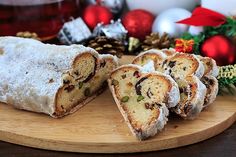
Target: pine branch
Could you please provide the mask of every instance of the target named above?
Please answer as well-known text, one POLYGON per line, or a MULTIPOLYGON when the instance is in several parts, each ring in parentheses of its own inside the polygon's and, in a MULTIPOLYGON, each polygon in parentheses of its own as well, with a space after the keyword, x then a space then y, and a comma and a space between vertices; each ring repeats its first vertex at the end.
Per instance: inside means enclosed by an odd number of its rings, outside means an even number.
POLYGON ((227 92, 231 94, 236 94, 236 63, 235 65, 221 66, 219 69, 219 74, 217 78, 218 79, 220 92, 218 93, 225 93, 227 92))

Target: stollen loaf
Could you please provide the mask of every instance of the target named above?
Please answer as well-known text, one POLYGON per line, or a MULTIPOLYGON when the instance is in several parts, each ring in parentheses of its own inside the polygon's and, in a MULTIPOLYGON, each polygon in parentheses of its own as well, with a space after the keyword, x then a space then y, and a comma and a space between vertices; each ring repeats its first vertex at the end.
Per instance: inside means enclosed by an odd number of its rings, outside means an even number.
POLYGON ((44 113, 56 118, 61 117, 74 112, 90 101, 103 90, 110 72, 117 67, 117 58, 111 55, 100 55, 94 50, 80 45, 62 46, 46 44, 40 42, 32 39, 26 39, 14 37, 0 37, 0 101, 4 103, 10 104, 17 108, 30 111, 44 113))

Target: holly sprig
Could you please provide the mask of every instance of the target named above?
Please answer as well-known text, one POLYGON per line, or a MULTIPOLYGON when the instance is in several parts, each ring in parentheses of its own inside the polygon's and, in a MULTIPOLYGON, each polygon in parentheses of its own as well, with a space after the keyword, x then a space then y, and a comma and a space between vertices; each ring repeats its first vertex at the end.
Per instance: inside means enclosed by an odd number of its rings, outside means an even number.
POLYGON ((234 38, 236 35, 236 20, 234 18, 228 17, 225 24, 222 25, 217 27, 204 27, 203 33, 202 31, 199 35, 191 35, 191 34, 187 32, 183 34, 181 38, 186 39, 184 40, 189 40, 193 39, 195 44, 194 43, 193 53, 198 55, 201 54, 200 49, 201 44, 208 38, 215 35, 222 35, 226 36, 230 38, 234 38))

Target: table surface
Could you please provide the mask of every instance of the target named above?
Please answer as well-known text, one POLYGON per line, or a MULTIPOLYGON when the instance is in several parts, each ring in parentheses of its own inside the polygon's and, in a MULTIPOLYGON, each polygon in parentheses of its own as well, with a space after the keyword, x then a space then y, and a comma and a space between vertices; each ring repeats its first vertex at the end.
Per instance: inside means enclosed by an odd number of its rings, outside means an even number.
MULTIPOLYGON (((180 156, 187 157, 196 157, 194 156, 201 157, 236 157, 236 121, 232 126, 220 134, 207 140, 195 144, 173 149, 159 151, 142 153, 122 154, 93 154, 77 153, 59 152, 39 149, 22 146, 9 143, 0 141, 0 157, 55 157, 111 157, 137 157, 135 156, 142 157, 151 157, 155 156, 162 157, 182 157, 180 156)), ((53 41, 50 43, 58 43, 58 41, 53 41)), ((123 12, 128 9, 126 7, 123 12)))
POLYGON ((230 128, 226 130, 222 133, 214 137, 199 143, 179 148, 153 152, 140 153, 126 154, 94 154, 74 153, 60 152, 44 150, 26 147, 8 143, 0 141, 0 157, 33 157, 31 156, 37 157, 35 156, 42 157, 54 157, 52 156, 61 157, 79 157, 77 156, 86 157, 100 157, 105 156, 103 157, 118 156, 116 157, 124 156, 128 156, 135 157, 133 156, 146 157, 150 157, 154 156, 163 157, 167 157, 171 156, 172 157, 187 156, 210 157, 235 157, 236 155, 236 123, 234 123, 230 128))

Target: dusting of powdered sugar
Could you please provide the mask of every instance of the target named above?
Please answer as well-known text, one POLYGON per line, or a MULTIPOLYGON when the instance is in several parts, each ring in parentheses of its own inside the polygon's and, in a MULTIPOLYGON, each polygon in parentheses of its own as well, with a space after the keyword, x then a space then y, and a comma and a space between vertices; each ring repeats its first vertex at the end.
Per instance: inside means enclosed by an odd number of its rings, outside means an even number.
POLYGON ((172 87, 169 93, 168 94, 169 99, 168 100, 168 108, 171 108, 177 106, 180 101, 180 93, 178 85, 174 79, 169 75, 166 75, 166 79, 167 77, 170 82, 171 82, 172 86, 172 87))
POLYGON ((142 66, 141 70, 143 73, 147 73, 154 72, 155 71, 155 67, 154 62, 153 60, 149 60, 147 64, 146 62, 146 64, 142 66))
POLYGON ((210 88, 212 89, 206 89, 211 91, 210 92, 209 94, 208 92, 205 98, 207 101, 205 102, 208 102, 204 104, 203 107, 205 108, 214 102, 214 100, 215 100, 218 93, 219 88, 218 81, 214 76, 210 76, 211 75, 207 76, 203 76, 206 77, 209 79, 213 80, 214 82, 213 86, 209 87, 210 88))
POLYGON ((76 56, 85 52, 89 52, 99 59, 99 56, 97 52, 90 48, 87 48, 81 45, 62 46, 54 45, 44 44, 38 41, 31 39, 26 39, 14 37, 0 37, 0 46, 3 50, 4 54, 0 56, 0 83, 0 101, 12 104, 16 107, 27 110, 38 112, 42 112, 47 114, 52 115, 55 109, 54 102, 55 95, 57 91, 62 85, 62 74, 68 71, 71 67, 73 61, 76 56), (5 86, 2 84, 6 84, 5 86))
POLYGON ((219 69, 217 65, 215 60, 213 58, 212 61, 213 66, 212 64, 213 67, 212 70, 210 74, 211 75, 215 77, 217 77, 219 73, 219 69))
POLYGON ((207 90, 206 87, 200 80, 197 76, 192 76, 195 81, 195 82, 197 85, 196 93, 194 98, 192 99, 191 104, 193 105, 192 109, 194 112, 194 114, 189 114, 188 117, 185 118, 189 119, 193 119, 197 117, 200 113, 202 111, 205 98, 207 90))
POLYGON ((199 77, 197 78, 202 78, 203 74, 204 76, 205 69, 203 64, 200 60, 196 55, 190 54, 197 60, 198 64, 198 67, 195 73, 195 76, 199 77))

